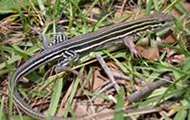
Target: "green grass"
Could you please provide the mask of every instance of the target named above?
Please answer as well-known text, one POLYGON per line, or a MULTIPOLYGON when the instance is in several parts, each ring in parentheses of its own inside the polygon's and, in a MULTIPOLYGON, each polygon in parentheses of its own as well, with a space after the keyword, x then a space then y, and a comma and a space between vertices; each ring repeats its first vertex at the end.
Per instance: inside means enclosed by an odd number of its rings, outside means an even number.
MULTIPOLYGON (((85 76, 85 80, 81 80, 73 75, 62 72, 57 75, 53 74, 53 68, 57 62, 50 63, 41 67, 30 74, 24 79, 18 87, 18 89, 23 98, 36 108, 46 112, 50 116, 58 114, 65 117, 70 116, 76 117, 75 112, 78 106, 85 111, 87 105, 92 111, 96 113, 96 106, 104 107, 110 110, 119 110, 126 106, 127 98, 138 89, 143 88, 143 84, 150 83, 156 81, 165 74, 169 74, 174 80, 169 84, 161 87, 143 97, 136 102, 127 105, 137 110, 150 109, 161 106, 166 102, 172 103, 172 107, 167 107, 168 111, 165 111, 165 119, 173 118, 171 119, 181 120, 190 118, 190 95, 189 84, 190 58, 189 45, 190 28, 189 30, 190 20, 190 15, 185 7, 183 2, 179 0, 173 0, 173 2, 161 0, 147 0, 148 2, 142 4, 142 0, 138 0, 138 7, 131 10, 125 8, 123 16, 114 16, 116 12, 120 13, 120 7, 124 2, 113 2, 109 0, 96 0, 92 1, 84 0, 57 0, 53 1, 43 0, 38 0, 30 2, 26 0, 15 0, 13 5, 12 0, 0 1, 1 9, 0 7, 1 18, 0 37, 0 85, 0 119, 4 120, 8 117, 12 117, 16 120, 23 119, 33 119, 25 113, 22 117, 18 110, 11 106, 14 101, 10 101, 10 108, 8 103, 7 82, 8 77, 22 64, 44 48, 40 39, 39 35, 35 34, 27 25, 37 28, 42 33, 47 35, 50 41, 56 33, 56 27, 64 26, 65 30, 64 32, 69 38, 90 32, 95 31, 101 27, 131 19, 138 18, 139 14, 148 15, 153 12, 166 12, 176 17, 172 31, 178 42, 171 45, 160 43, 159 48, 163 50, 166 49, 175 51, 175 55, 184 55, 184 57, 178 57, 185 60, 176 64, 172 64, 167 61, 168 52, 160 52, 159 61, 153 61, 142 58, 133 58, 126 48, 115 51, 105 49, 98 51, 105 59, 107 63, 115 64, 120 72, 129 77, 132 81, 124 81, 125 85, 121 83, 122 88, 119 93, 111 91, 97 95, 91 86, 101 84, 96 82, 96 80, 108 81, 96 59, 93 52, 85 56, 80 59, 81 63, 73 67, 75 69, 85 76), (96 96, 101 102, 94 105, 89 99, 96 96), (173 116, 168 116, 166 113, 170 110, 176 111, 173 116), (142 80, 142 83, 137 84, 133 81, 138 78, 142 80), (97 8, 101 11, 96 14, 91 12, 97 8), (179 15, 178 17, 172 10, 178 11, 179 15), (116 102, 108 96, 112 94, 116 102), (90 18, 93 14, 97 19, 90 18)), ((120 111, 113 114, 115 119, 124 119, 125 113, 120 111)), ((148 117, 139 111, 138 115, 132 116, 138 119, 142 119, 148 117)), ((163 39, 164 32, 160 32, 156 34, 163 39)), ((148 116, 155 116, 156 114, 150 112, 148 116)), ((150 46, 154 46, 154 42, 150 42, 150 46)), ((156 113, 161 115, 160 110, 156 113)), ((152 39, 151 35, 148 39, 152 39)), ((131 118, 126 116, 126 119, 131 118)))

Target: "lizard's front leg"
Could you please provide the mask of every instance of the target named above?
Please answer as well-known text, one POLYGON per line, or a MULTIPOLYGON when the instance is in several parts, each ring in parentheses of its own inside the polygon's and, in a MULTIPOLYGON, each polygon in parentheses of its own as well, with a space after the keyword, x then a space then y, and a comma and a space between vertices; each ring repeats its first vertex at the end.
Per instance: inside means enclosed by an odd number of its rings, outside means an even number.
POLYGON ((62 52, 63 56, 63 61, 62 61, 56 65, 55 70, 56 73, 58 73, 64 70, 64 69, 77 63, 79 59, 79 56, 75 51, 71 50, 67 50, 69 51, 65 51, 63 54, 62 52))
POLYGON ((140 54, 136 48, 136 46, 133 41, 137 38, 133 35, 129 35, 131 36, 125 36, 127 37, 123 38, 123 42, 125 46, 126 45, 128 49, 129 47, 130 52, 134 58, 134 55, 136 57, 140 57, 140 54))

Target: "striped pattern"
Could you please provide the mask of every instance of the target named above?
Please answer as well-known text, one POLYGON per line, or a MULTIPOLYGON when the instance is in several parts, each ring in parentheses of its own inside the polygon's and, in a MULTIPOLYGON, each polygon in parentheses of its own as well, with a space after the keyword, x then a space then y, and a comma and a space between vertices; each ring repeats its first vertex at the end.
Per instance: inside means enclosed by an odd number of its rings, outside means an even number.
POLYGON ((65 35, 61 33, 61 34, 56 35, 53 41, 50 42, 48 46, 51 47, 62 42, 66 41, 67 39, 66 35, 65 35))
POLYGON ((56 74, 57 73, 61 72, 62 68, 66 67, 64 66, 68 66, 72 65, 78 61, 79 57, 79 56, 76 52, 72 50, 67 50, 69 51, 64 51, 66 52, 62 53, 63 59, 63 61, 62 61, 56 65, 55 70, 56 74))
MULTIPOLYGON (((153 31, 154 32, 165 28, 166 27, 171 26, 173 22, 172 18, 163 14, 159 14, 157 15, 152 15, 141 18, 133 21, 117 24, 109 27, 103 28, 95 32, 90 33, 82 35, 66 41, 55 43, 57 44, 52 43, 51 47, 50 47, 46 49, 29 60, 19 67, 14 74, 10 77, 9 82, 9 90, 14 93, 14 99, 23 111, 32 116, 39 119, 45 119, 45 116, 41 113, 34 110, 26 103, 23 100, 17 91, 15 86, 16 86, 18 80, 22 77, 28 74, 38 68, 42 65, 52 61, 57 60, 64 59, 62 63, 64 67, 64 64, 68 64, 70 60, 74 59, 78 59, 79 55, 82 56, 90 52, 91 51, 96 50, 112 43, 118 44, 123 42, 123 38, 127 36, 135 34, 146 31, 149 32, 153 31)), ((62 120, 62 118, 51 117, 53 118, 51 119, 57 120, 61 119, 62 120)))

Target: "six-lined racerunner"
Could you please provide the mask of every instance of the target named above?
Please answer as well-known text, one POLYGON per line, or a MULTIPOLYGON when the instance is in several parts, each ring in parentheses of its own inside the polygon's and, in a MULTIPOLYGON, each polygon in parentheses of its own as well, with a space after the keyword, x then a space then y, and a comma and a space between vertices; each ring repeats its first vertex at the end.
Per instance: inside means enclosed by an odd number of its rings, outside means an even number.
MULTIPOLYGON (((64 67, 70 65, 71 62, 76 62, 79 58, 79 57, 83 56, 87 54, 91 51, 94 51, 104 47, 109 47, 113 45, 122 44, 127 37, 130 36, 134 35, 138 33, 145 32, 149 33, 150 32, 156 32, 172 25, 173 23, 173 18, 164 14, 156 14, 154 15, 146 16, 132 21, 120 23, 115 25, 100 29, 100 30, 82 35, 73 38, 65 41, 61 41, 57 43, 53 44, 27 61, 19 67, 17 69, 12 75, 9 80, 9 89, 11 94, 12 92, 14 100, 21 109, 26 113, 34 117, 35 118, 41 119, 45 119, 46 117, 44 114, 38 111, 33 110, 32 107, 27 104, 22 98, 16 88, 16 85, 19 79, 27 75, 36 69, 45 64, 54 60, 59 60, 63 59, 63 61, 59 63, 57 68, 64 67)), ((62 120, 63 118, 56 117, 52 117, 53 120, 62 120)))

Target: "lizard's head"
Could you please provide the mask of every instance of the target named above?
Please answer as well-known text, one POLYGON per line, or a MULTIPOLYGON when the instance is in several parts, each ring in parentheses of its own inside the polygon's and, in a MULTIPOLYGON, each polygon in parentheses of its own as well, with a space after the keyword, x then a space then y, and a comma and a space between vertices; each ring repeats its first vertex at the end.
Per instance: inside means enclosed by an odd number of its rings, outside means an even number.
POLYGON ((153 14, 147 17, 147 19, 152 20, 152 22, 155 22, 156 24, 151 26, 151 32, 156 32, 165 28, 167 28, 173 25, 174 23, 174 18, 172 16, 168 15, 161 13, 163 14, 153 14))

